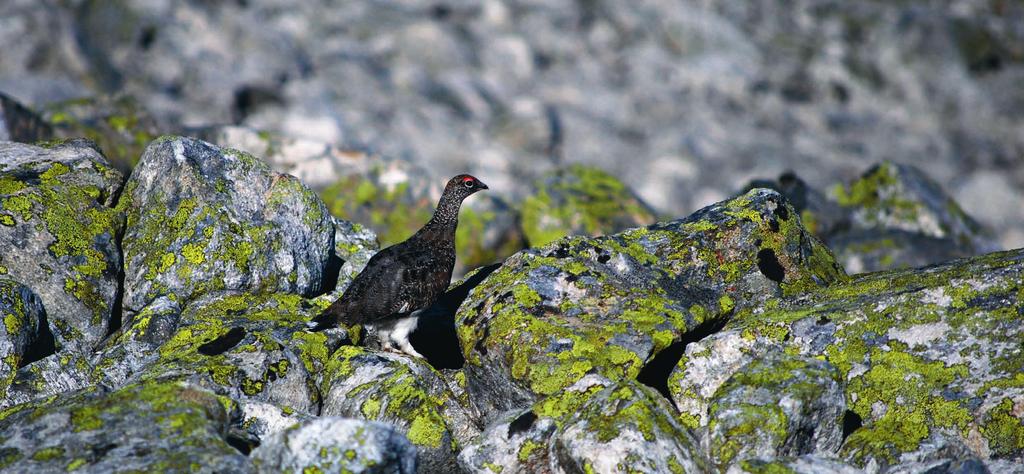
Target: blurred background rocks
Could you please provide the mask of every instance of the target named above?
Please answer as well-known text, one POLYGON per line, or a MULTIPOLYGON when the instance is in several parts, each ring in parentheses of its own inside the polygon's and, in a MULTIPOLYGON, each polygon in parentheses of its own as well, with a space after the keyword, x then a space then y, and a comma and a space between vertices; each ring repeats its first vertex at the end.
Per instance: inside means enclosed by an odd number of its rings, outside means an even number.
MULTIPOLYGON (((812 188, 828 190, 836 181, 849 182, 882 160, 916 166, 950 193, 968 214, 995 231, 994 243, 1003 249, 1024 245, 1024 76, 1024 3, 1008 0, 905 1, 901 2, 812 0, 729 3, 702 1, 439 1, 383 0, 370 2, 254 0, 218 2, 143 0, 9 0, 0 4, 0 91, 44 119, 61 136, 86 136, 98 142, 112 162, 124 171, 137 160, 143 146, 156 134, 235 129, 266 140, 211 135, 218 144, 243 148, 322 190, 341 182, 387 169, 416 169, 408 200, 430 206, 446 177, 463 171, 478 174, 507 205, 537 192, 533 182, 574 162, 601 168, 624 182, 661 217, 679 217, 730 195, 752 179, 793 171, 812 188)), ((14 108, 4 101, 5 129, 23 130, 11 116, 14 108)), ((387 243, 388 226, 375 227, 387 243)))

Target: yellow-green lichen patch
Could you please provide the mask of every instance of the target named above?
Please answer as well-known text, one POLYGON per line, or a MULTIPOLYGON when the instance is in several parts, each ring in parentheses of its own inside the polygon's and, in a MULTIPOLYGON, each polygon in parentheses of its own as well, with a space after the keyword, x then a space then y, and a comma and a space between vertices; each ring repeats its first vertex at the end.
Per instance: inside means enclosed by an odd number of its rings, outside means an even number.
POLYGON ((607 173, 595 168, 579 165, 573 165, 536 182, 536 191, 521 203, 521 216, 524 233, 531 246, 542 246, 566 236, 574 234, 600 235, 631 227, 653 223, 655 219, 653 212, 643 203, 620 181, 607 173))
POLYGON ((407 437, 414 445, 431 449, 443 448, 445 439, 451 436, 443 414, 448 404, 455 403, 453 395, 447 390, 442 379, 428 367, 413 368, 405 363, 378 355, 356 346, 341 346, 331 357, 325 369, 321 391, 331 398, 326 402, 336 413, 392 423, 405 428, 407 437), (362 380, 360 373, 373 373, 375 381, 353 386, 352 380, 362 380), (422 380, 425 376, 432 378, 435 384, 422 380))

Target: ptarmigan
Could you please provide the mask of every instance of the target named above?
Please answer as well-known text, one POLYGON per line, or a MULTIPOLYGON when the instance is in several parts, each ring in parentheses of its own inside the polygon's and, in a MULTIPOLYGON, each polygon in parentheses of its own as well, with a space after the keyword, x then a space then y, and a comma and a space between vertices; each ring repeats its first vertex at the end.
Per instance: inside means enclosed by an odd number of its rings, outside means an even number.
POLYGON ((463 174, 453 177, 447 184, 432 218, 410 238, 380 251, 371 258, 362 272, 357 275, 342 296, 312 321, 311 328, 318 331, 340 323, 367 325, 376 327, 383 349, 397 350, 422 358, 409 342, 409 334, 417 328, 419 312, 433 304, 445 291, 449 285, 455 262, 455 235, 461 203, 467 197, 488 187, 475 177, 463 174))

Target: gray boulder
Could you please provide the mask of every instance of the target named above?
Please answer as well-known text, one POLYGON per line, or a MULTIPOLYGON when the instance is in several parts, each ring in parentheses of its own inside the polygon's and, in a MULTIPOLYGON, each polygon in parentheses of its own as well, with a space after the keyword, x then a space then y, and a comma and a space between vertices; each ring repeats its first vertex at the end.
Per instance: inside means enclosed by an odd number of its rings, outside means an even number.
MULTIPOLYGON (((766 300, 829 285, 847 278, 827 249, 803 229, 795 212, 778 193, 761 189, 701 210, 690 217, 598 238, 571 237, 514 255, 473 289, 456 314, 457 332, 466 360, 465 370, 470 396, 477 414, 486 422, 509 409, 522 408, 569 386, 592 371, 616 381, 637 378, 646 363, 670 347, 678 351, 684 334, 710 330, 741 309, 758 306, 766 300)), ((668 372, 651 377, 650 384, 665 383, 668 372)))
POLYGON ((672 408, 662 396, 655 391, 634 381, 617 383, 596 375, 587 375, 562 392, 540 401, 528 409, 504 413, 459 455, 460 466, 466 471, 480 474, 496 471, 516 473, 555 472, 559 473, 580 472, 610 473, 615 472, 707 472, 712 466, 695 435, 674 419, 672 408))
POLYGON ((23 404, 4 412, 0 424, 0 469, 15 469, 22 472, 61 472, 82 469, 88 472, 106 472, 136 470, 145 471, 254 472, 250 461, 228 444, 226 438, 231 401, 192 386, 174 383, 143 383, 110 393, 89 389, 59 399, 55 397, 35 403, 23 404))
POLYGON ((325 283, 332 282, 328 270, 334 246, 334 230, 330 216, 317 196, 293 177, 272 172, 266 164, 250 155, 188 138, 164 137, 150 144, 128 182, 119 206, 126 213, 128 224, 123 241, 125 256, 124 309, 130 313, 138 311, 160 296, 171 296, 182 305, 211 291, 232 290, 256 293, 280 291, 312 296, 334 288, 325 288, 325 283))
POLYGON ((281 431, 268 438, 250 454, 258 472, 274 473, 283 472, 343 472, 357 474, 413 474, 417 472, 417 452, 413 445, 394 427, 384 423, 336 417, 322 417, 281 431))
POLYGON ((111 207, 121 189, 121 176, 94 147, 93 143, 83 140, 70 140, 47 148, 0 141, 0 273, 30 288, 39 296, 58 349, 86 353, 92 351, 115 323, 114 310, 118 293, 121 253, 116 240, 123 227, 122 217, 111 207))
POLYGON ((750 458, 769 458, 777 456, 798 456, 806 454, 834 455, 838 452, 843 436, 843 418, 846 407, 843 387, 839 380, 837 371, 830 363, 810 357, 787 355, 778 350, 764 354, 740 369, 725 382, 711 399, 708 426, 708 444, 713 461, 724 470, 729 466, 750 458))
POLYGON ((322 379, 323 406, 321 416, 357 417, 394 424, 413 444, 419 452, 419 465, 422 472, 455 472, 457 451, 479 433, 479 429, 441 376, 422 360, 392 353, 376 352, 359 347, 346 345, 339 348, 331 357, 322 379))
POLYGON ((11 280, 0 278, 0 319, 4 322, 0 326, 0 399, 5 399, 7 388, 11 383, 18 369, 28 362, 26 359, 34 355, 32 350, 39 351, 34 345, 44 345, 43 333, 48 331, 45 327, 45 313, 39 297, 28 288, 11 280))
POLYGON ((736 329, 749 338, 765 338, 766 343, 782 347, 788 353, 824 358, 837 368, 846 386, 846 400, 855 429, 845 438, 839 456, 858 466, 876 465, 881 469, 898 464, 904 454, 916 452, 930 437, 938 435, 966 446, 971 454, 981 459, 1020 461, 1024 456, 1024 428, 1018 408, 1024 397, 1019 368, 1024 364, 1019 342, 1023 330, 1024 249, 954 261, 924 269, 882 272, 858 276, 844 283, 755 308, 738 315, 725 327, 736 329))

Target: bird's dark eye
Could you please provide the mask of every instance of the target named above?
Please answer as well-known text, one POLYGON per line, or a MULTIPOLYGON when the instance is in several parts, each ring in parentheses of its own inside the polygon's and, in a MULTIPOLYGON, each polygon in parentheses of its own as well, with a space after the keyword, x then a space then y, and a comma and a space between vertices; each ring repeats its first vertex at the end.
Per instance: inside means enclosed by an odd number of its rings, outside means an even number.
POLYGON ((474 185, 474 184, 473 180, 465 180, 464 182, 463 180, 463 185, 468 188, 472 188, 474 185))

